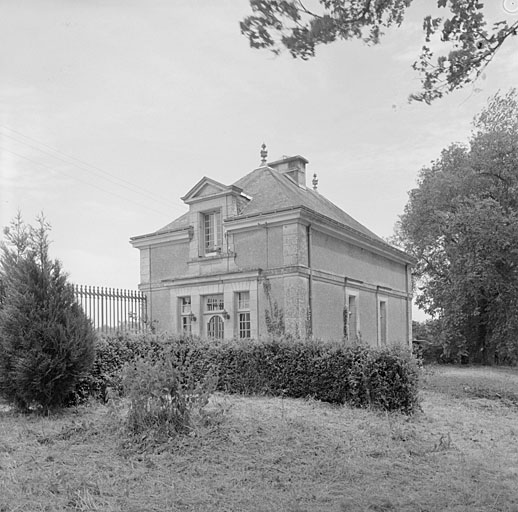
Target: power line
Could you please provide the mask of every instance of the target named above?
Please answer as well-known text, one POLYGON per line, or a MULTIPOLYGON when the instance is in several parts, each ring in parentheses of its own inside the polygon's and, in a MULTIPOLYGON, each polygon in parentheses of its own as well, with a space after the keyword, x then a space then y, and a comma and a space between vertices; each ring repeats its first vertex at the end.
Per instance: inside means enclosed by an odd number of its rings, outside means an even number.
POLYGON ((119 177, 99 167, 83 161, 73 156, 67 154, 45 143, 24 134, 4 125, 0 127, 26 139, 30 140, 50 150, 51 152, 46 151, 14 136, 4 133, 3 136, 25 145, 68 164, 94 174, 100 175, 104 179, 119 186, 127 189, 134 193, 146 196, 154 201, 159 201, 168 206, 185 211, 182 207, 169 199, 147 190, 141 186, 119 177))
MULTIPOLYGON (((178 206, 173 204, 168 200, 160 197, 146 190, 139 186, 105 171, 102 169, 82 161, 76 158, 65 154, 43 143, 36 141, 37 143, 49 148, 54 152, 59 153, 57 155, 46 151, 40 148, 10 135, 3 134, 4 137, 7 137, 19 143, 41 152, 46 155, 50 156, 68 164, 97 175, 101 174, 101 177, 112 183, 127 189, 134 193, 145 195, 154 200, 155 201, 160 201, 169 207, 174 206, 178 208, 178 206), (58 156, 62 154, 65 158, 58 156), (78 161, 80 165, 73 162, 78 161)), ((31 138, 21 134, 24 137, 31 139, 31 138)), ((1 127, 5 129, 7 127, 1 127)))
MULTIPOLYGON (((126 197, 116 193, 108 189, 103 188, 96 185, 88 181, 82 179, 77 176, 67 174, 67 176, 77 180, 101 191, 112 195, 129 202, 137 206, 162 215, 170 217, 170 214, 166 213, 162 211, 141 203, 136 202, 126 197)), ((26 156, 0 146, 0 149, 4 151, 29 161, 35 164, 45 168, 51 171, 59 171, 59 168, 53 168, 42 163, 32 159, 26 156)))

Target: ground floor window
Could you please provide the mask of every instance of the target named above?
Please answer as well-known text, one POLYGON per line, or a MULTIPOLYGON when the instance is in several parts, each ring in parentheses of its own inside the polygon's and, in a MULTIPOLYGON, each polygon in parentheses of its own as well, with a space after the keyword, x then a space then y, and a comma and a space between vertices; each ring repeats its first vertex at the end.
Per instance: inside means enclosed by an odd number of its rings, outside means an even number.
POLYGON ((191 304, 191 297, 190 296, 186 297, 180 297, 180 307, 181 323, 182 333, 190 335, 192 332, 192 320, 193 318, 191 304))
POLYGON ((250 302, 250 295, 248 291, 244 292, 237 292, 237 334, 239 339, 251 338, 250 302))
POLYGON ((386 301, 379 301, 379 337, 381 345, 386 345, 387 341, 387 305, 386 301))
POLYGON ((357 305, 356 296, 352 295, 349 295, 348 300, 348 339, 353 342, 355 341, 358 333, 357 318, 357 305))
POLYGON ((207 333, 209 338, 218 339, 224 339, 224 323, 222 319, 219 315, 213 315, 209 320, 207 326, 207 333))
POLYGON ((187 316, 182 316, 182 333, 190 335, 192 332, 192 325, 191 318, 187 316))
POLYGON ((251 337, 251 329, 250 312, 244 312, 239 314, 238 335, 240 339, 249 338, 251 337))

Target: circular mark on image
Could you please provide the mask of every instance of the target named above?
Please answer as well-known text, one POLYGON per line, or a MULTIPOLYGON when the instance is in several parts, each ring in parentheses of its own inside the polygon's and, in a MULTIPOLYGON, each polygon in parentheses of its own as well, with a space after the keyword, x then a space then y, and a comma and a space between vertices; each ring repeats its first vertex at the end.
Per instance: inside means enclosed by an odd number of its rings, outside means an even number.
POLYGON ((514 14, 518 14, 518 0, 503 0, 503 8, 507 13, 514 14))

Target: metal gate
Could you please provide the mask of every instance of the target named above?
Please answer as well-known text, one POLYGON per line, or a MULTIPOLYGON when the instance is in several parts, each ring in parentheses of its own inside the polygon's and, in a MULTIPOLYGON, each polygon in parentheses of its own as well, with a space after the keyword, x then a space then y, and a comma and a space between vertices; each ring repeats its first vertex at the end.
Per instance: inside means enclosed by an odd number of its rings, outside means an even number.
POLYGON ((76 300, 90 320, 96 330, 106 333, 120 331, 142 332, 148 328, 147 309, 147 298, 145 294, 139 291, 72 284, 76 300))

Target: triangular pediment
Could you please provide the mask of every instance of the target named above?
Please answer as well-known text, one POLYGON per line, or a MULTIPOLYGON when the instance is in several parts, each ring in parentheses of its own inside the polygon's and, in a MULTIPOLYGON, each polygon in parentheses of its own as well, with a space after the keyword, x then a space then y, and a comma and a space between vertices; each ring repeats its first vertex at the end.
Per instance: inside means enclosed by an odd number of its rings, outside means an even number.
POLYGON ((213 195, 218 193, 222 191, 222 189, 221 188, 209 183, 205 183, 199 190, 196 194, 196 197, 201 197, 213 195))
POLYGON ((181 198, 184 202, 188 202, 194 199, 212 196, 226 191, 228 187, 208 177, 204 177, 181 198))
POLYGON ((235 192, 239 192, 242 190, 232 185, 231 186, 227 186, 208 177, 204 177, 181 198, 187 204, 194 201, 219 195, 235 192))

